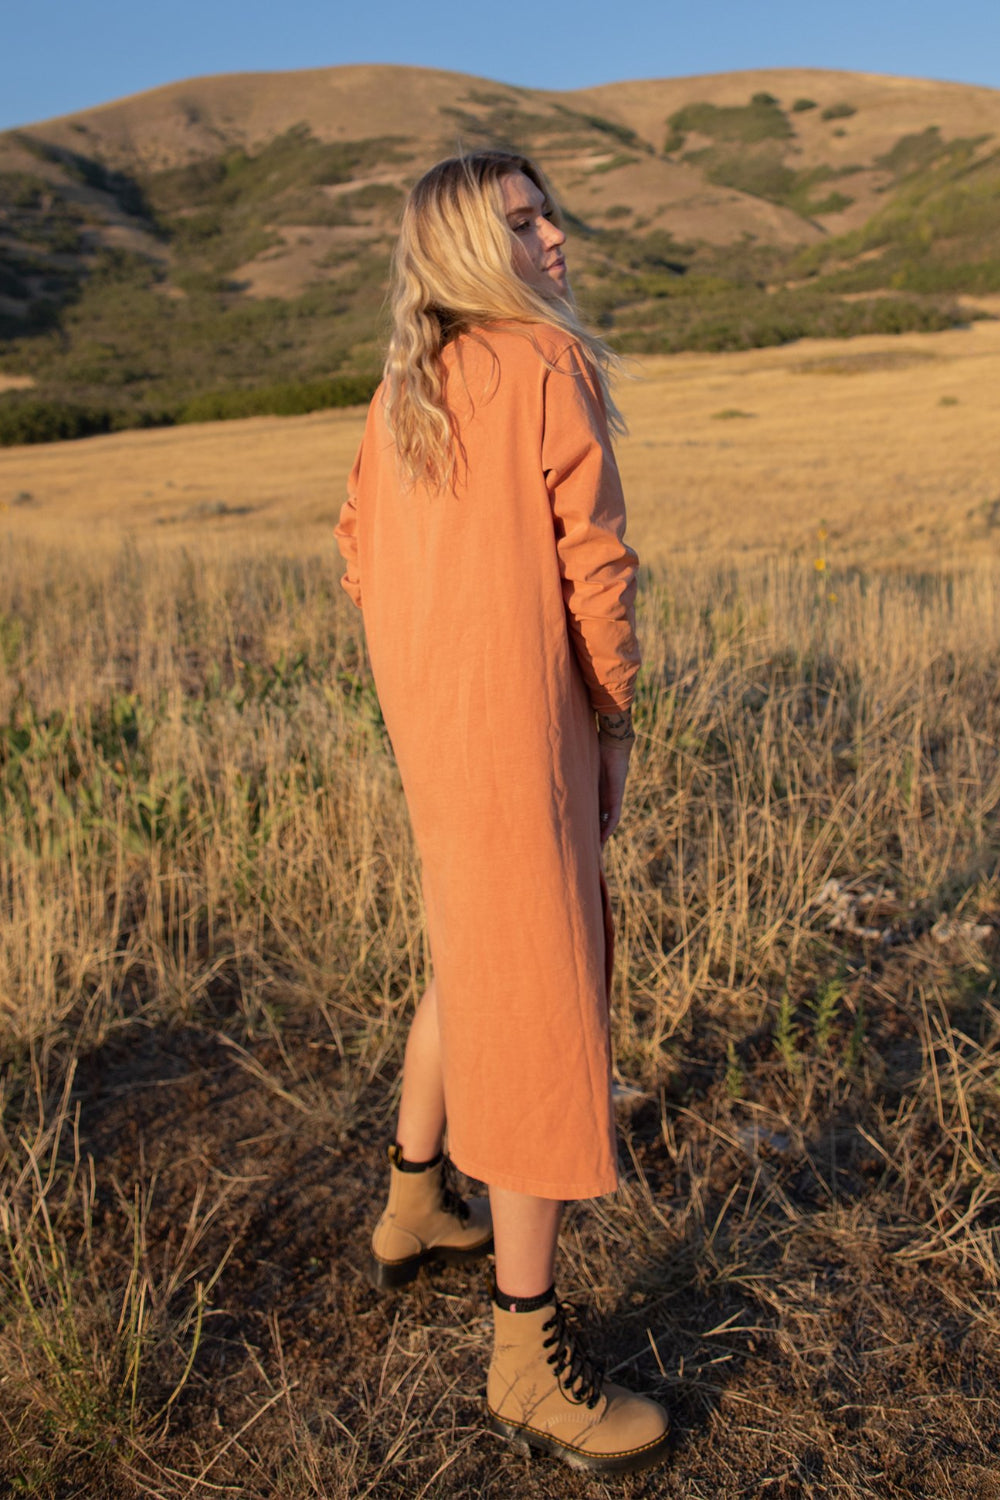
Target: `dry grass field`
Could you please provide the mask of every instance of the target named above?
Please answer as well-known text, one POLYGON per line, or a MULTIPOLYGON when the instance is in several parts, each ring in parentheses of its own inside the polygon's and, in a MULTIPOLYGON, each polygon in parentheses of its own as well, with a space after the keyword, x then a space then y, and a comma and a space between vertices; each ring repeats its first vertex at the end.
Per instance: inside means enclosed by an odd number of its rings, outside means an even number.
MULTIPOLYGON (((831 562, 868 569, 961 567, 995 555, 1000 523, 1000 320, 945 332, 798 342, 778 348, 725 354, 634 359, 620 393, 631 431, 619 454, 630 505, 630 531, 644 559, 653 567, 777 556, 813 559, 822 525, 831 562)), ((139 432, 0 452, 0 514, 12 537, 42 540, 75 534, 116 548, 122 536, 192 545, 292 547, 299 556, 330 556, 330 526, 362 429, 363 413, 353 410, 139 432)))
POLYGON ((483 1278, 449 1270, 385 1299, 364 1282, 367 1236, 380 1199, 401 1046, 425 961, 419 884, 400 790, 366 667, 359 621, 339 589, 329 530, 361 418, 352 412, 130 434, 0 454, 0 1474, 0 1493, 46 1497, 399 1497, 622 1497, 996 1500, 1000 1495, 1000 1002, 997 959, 1000 918, 1000 574, 993 538, 1000 513, 997 325, 959 332, 646 363, 623 394, 633 433, 621 451, 639 545, 648 561, 640 601, 645 654, 628 817, 607 858, 619 929, 614 1016, 624 1183, 616 1199, 571 1207, 558 1276, 621 1380, 658 1392, 671 1408, 677 1446, 661 1472, 606 1484, 508 1451, 483 1431, 480 1406, 489 1315, 483 1278))

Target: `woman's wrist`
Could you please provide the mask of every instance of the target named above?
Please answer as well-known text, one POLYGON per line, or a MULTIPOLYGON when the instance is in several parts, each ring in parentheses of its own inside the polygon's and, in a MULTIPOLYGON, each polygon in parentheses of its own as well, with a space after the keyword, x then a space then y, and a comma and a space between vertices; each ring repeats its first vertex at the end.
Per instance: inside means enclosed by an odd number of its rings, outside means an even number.
POLYGON ((632 744, 635 738, 630 709, 597 714, 598 734, 599 741, 603 746, 629 748, 632 744))

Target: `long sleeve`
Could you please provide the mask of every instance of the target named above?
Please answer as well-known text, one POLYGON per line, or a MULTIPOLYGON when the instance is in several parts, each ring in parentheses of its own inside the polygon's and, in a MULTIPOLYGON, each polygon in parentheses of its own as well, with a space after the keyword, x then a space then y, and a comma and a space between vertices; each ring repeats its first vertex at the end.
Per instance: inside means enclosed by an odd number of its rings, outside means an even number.
POLYGON ((601 390, 578 345, 569 345, 545 376, 542 460, 553 511, 563 593, 574 648, 596 711, 606 713, 630 707, 640 660, 634 617, 636 554, 624 541, 625 511, 621 482, 612 449, 601 390))
POLYGON ((340 551, 346 563, 346 570, 341 580, 342 586, 356 606, 361 607, 361 585, 358 560, 357 517, 356 501, 364 444, 361 443, 347 484, 347 497, 342 508, 335 534, 340 551))

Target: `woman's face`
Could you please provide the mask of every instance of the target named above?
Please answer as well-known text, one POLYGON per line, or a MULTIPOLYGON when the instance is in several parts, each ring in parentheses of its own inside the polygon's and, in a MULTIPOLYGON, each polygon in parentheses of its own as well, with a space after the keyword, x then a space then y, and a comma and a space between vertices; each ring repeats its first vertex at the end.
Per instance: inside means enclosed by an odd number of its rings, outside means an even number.
POLYGON ((514 267, 520 277, 542 296, 551 297, 564 296, 568 290, 567 268, 561 249, 566 237, 553 221, 548 203, 538 186, 522 172, 515 172, 501 179, 504 210, 514 241, 514 267))

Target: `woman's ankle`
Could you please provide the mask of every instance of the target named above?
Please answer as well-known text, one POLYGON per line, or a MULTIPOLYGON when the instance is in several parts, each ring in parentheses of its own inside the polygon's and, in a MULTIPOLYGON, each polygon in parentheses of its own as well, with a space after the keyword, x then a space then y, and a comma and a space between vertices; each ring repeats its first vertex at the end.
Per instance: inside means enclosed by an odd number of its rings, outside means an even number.
POLYGON ((554 1283, 546 1290, 534 1296, 509 1295, 494 1283, 493 1299, 497 1307, 506 1312, 521 1313, 534 1312, 545 1306, 555 1303, 555 1288, 554 1283))
POLYGON ((419 1173, 435 1167, 443 1160, 443 1150, 439 1149, 436 1153, 425 1159, 420 1159, 406 1154, 401 1144, 397 1141, 389 1150, 390 1161, 398 1170, 409 1173, 419 1173))

